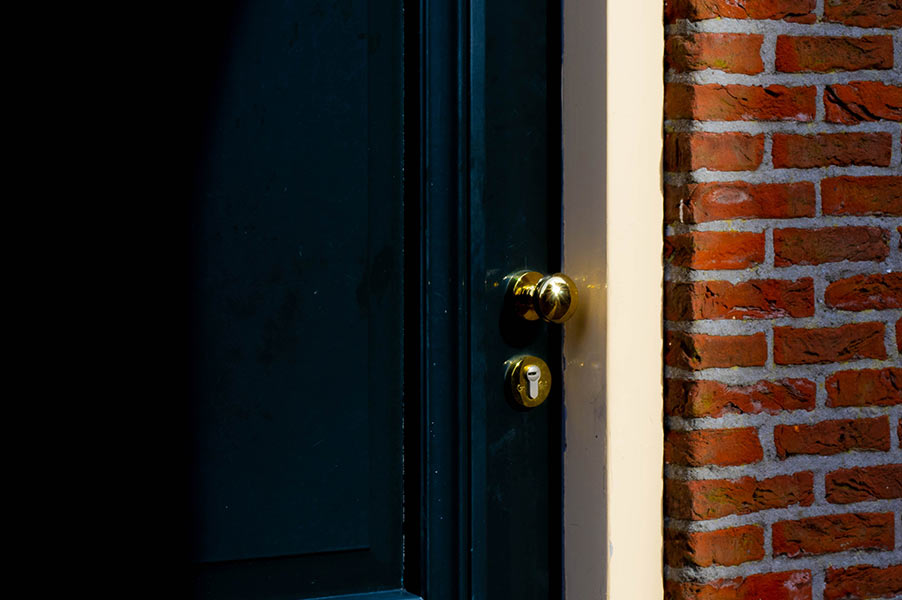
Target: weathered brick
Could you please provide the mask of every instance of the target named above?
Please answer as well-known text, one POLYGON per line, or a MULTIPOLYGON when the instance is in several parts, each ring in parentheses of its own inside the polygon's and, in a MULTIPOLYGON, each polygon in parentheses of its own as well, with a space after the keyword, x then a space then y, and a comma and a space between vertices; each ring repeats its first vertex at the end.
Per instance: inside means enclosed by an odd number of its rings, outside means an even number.
POLYGON ((782 267, 793 265, 814 265, 826 263, 846 261, 883 261, 889 256, 889 233, 882 228, 870 226, 862 227, 847 226, 812 229, 787 228, 774 230, 773 236, 775 256, 775 266, 782 267))
POLYGON ((757 430, 753 427, 734 429, 709 429, 693 431, 668 431, 665 437, 664 448, 664 463, 693 467, 709 465, 731 466, 755 463, 763 459, 763 450, 758 437, 757 430))
POLYGON ((902 176, 875 176, 857 177, 841 176, 822 180, 821 185, 823 212, 827 215, 853 215, 902 216, 902 176))
POLYGON ((765 237, 763 233, 745 232, 693 232, 665 237, 664 252, 665 258, 675 266, 697 269, 743 269, 764 262, 765 237))
POLYGON ((686 520, 710 520, 734 514, 744 515, 760 511, 797 505, 810 506, 813 501, 813 474, 809 472, 801 472, 790 475, 782 475, 762 480, 746 477, 730 480, 700 480, 690 481, 665 479, 665 512, 669 517, 686 520))
MULTIPOLYGON (((802 11, 781 15, 779 4, 768 0, 665 0, 668 19, 727 19, 716 27, 677 24, 665 39, 667 67, 672 75, 665 84, 664 117, 674 121, 665 128, 664 168, 675 173, 664 186, 665 222, 690 225, 759 218, 758 226, 680 227, 666 242, 668 281, 664 281, 665 361, 675 378, 665 380, 665 414, 675 418, 664 437, 668 473, 691 481, 665 480, 665 512, 672 520, 665 534, 665 563, 670 566, 664 596, 671 600, 860 599, 902 594, 899 583, 873 588, 823 586, 830 564, 849 565, 848 557, 876 549, 881 568, 893 560, 902 494, 902 414, 901 367, 902 319, 888 311, 902 312, 902 273, 895 267, 902 248, 902 178, 896 169, 901 151, 897 125, 902 124, 902 82, 898 81, 898 33, 888 29, 902 27, 902 0, 811 0, 802 11), (727 319, 783 320, 767 324, 765 338, 709 327, 727 319), (705 241, 694 233, 757 233, 763 229, 768 237, 765 258, 758 244, 745 248, 718 234, 705 241), (890 530, 868 523, 854 531, 848 516, 828 514, 850 510, 888 513, 890 530), (735 523, 710 522, 716 531, 683 532, 679 520, 732 519, 731 515, 747 515, 735 523), (772 123, 812 123, 812 127, 714 127, 703 122, 772 123), (818 509, 781 509, 815 504, 813 473, 765 477, 805 467, 819 474, 818 509), (869 31, 832 25, 789 26, 763 20, 771 18, 875 28, 869 31), (762 412, 776 417, 728 418, 714 430, 703 419, 762 412), (753 476, 734 480, 709 480, 735 466, 753 476), (802 365, 798 379, 772 381, 791 365, 802 365), (710 581, 722 567, 745 575, 731 580, 710 581), (790 562, 812 569, 795 574, 775 573, 790 562), (752 175, 684 172, 701 171, 760 171, 752 175), (728 25, 735 18, 758 20, 745 28, 728 25), (775 509, 785 522, 768 531, 775 509), (747 381, 752 374, 758 381, 740 385, 711 380, 747 381), (827 514, 825 525, 802 519, 827 514), (780 527, 804 532, 780 537, 780 527), (831 552, 846 552, 839 563, 831 560, 831 552), (771 39, 770 65, 762 52, 771 39), (756 181, 699 181, 712 179, 750 179, 756 181), (813 560, 786 557, 827 555, 813 560), (899 450, 891 439, 895 424, 899 450), (711 77, 688 76, 706 70, 711 77)), ((880 577, 891 581, 893 573, 863 564, 869 571, 846 579, 871 586, 880 577)))
POLYGON ((875 500, 885 500, 902 498, 902 464, 892 464, 867 467, 860 467, 836 470, 826 475, 826 498, 830 503, 843 504, 875 500))
POLYGON ((798 280, 754 280, 733 284, 726 281, 713 281, 682 283, 665 283, 665 318, 673 321, 708 319, 754 319, 788 317, 808 317, 814 315, 814 287, 811 277, 798 280))
POLYGON ((850 451, 890 451, 890 433, 888 416, 871 418, 831 420, 813 424, 783 425, 776 425, 774 429, 774 442, 777 454, 780 459, 798 455, 833 455, 850 451))
POLYGON ((834 165, 839 166, 889 166, 891 158, 891 147, 892 139, 890 133, 842 133, 807 135, 775 133, 773 137, 773 163, 775 168, 810 168, 834 165))
POLYGON ((672 22, 678 19, 686 19, 697 21, 717 18, 783 20, 804 23, 814 23, 815 17, 813 11, 815 7, 815 0, 758 0, 746 2, 735 2, 735 0, 665 0, 665 17, 668 22, 672 22))
POLYGON ((669 529, 665 531, 664 550, 666 564, 672 567, 695 566, 707 567, 713 565, 732 566, 746 562, 759 560, 764 557, 764 532, 762 527, 755 525, 706 532, 688 532, 669 529))
POLYGON ((874 310, 902 308, 902 272, 859 275, 835 281, 829 284, 825 292, 825 303, 834 308, 851 311, 874 310))
POLYGON ((889 35, 881 36, 847 37, 817 36, 781 36, 777 38, 776 51, 776 70, 782 72, 829 72, 838 70, 889 69, 893 68, 893 54, 892 39, 889 35))
POLYGON ((764 366, 767 356, 767 341, 764 333, 742 336, 718 336, 671 331, 665 333, 666 344, 665 357, 665 364, 682 369, 698 370, 716 367, 751 366, 764 366))
POLYGON ((842 362, 866 358, 885 359, 887 355, 884 340, 885 327, 883 323, 855 323, 832 328, 810 328, 774 327, 774 359, 777 364, 815 364, 833 362, 842 362))
POLYGON ((902 403, 902 368, 891 367, 883 369, 869 369, 842 371, 832 374, 826 381, 826 388, 828 396, 827 405, 831 407, 864 406, 889 406, 902 403))
POLYGON ((666 171, 689 171, 704 168, 716 171, 743 171, 754 170, 762 163, 764 147, 764 136, 738 133, 683 132, 669 133, 665 136, 664 162, 666 171))
POLYGON ((826 86, 824 93, 825 115, 826 121, 835 123, 854 124, 865 121, 889 120, 894 121, 902 121, 902 86, 896 85, 888 85, 875 81, 868 82, 855 82, 843 85, 839 84, 826 86))
POLYGON ((862 600, 895 597, 902 594, 902 565, 895 565, 883 568, 867 565, 858 565, 846 568, 828 568, 826 575, 826 585, 824 593, 824 600, 862 600))
POLYGON ((774 414, 782 411, 801 410, 814 410, 816 387, 813 381, 803 379, 787 379, 776 381, 760 381, 750 385, 731 386, 715 381, 693 381, 668 378, 665 382, 665 412, 669 415, 687 418, 710 417, 719 417, 729 414, 754 414, 764 412, 774 414))
POLYGON ((813 217, 815 213, 815 188, 812 182, 800 182, 780 184, 751 184, 743 182, 717 182, 713 183, 693 183, 679 186, 665 185, 665 217, 668 222, 679 222, 692 224, 719 220, 736 219, 813 217))
POLYGON ((774 523, 772 527, 773 539, 773 551, 775 556, 799 557, 859 549, 894 550, 894 530, 893 513, 860 513, 852 514, 822 516, 774 523))
POLYGON ((667 68, 677 72, 682 72, 715 69, 730 73, 755 74, 763 72, 763 64, 760 54, 760 50, 764 37, 758 34, 708 33, 697 33, 686 35, 672 35, 666 37, 665 48, 665 57, 667 68))
POLYGON ((745 120, 764 121, 813 121, 816 110, 816 91, 815 87, 773 85, 766 87, 738 85, 696 85, 673 83, 665 86, 664 114, 666 119, 683 119, 729 121, 745 120))
POLYGON ((852 26, 872 28, 897 28, 902 27, 902 1, 898 0, 827 0, 824 5, 824 21, 839 23, 852 26))
POLYGON ((812 600, 811 571, 798 571, 756 574, 730 579, 723 579, 708 583, 665 581, 664 600, 812 600))

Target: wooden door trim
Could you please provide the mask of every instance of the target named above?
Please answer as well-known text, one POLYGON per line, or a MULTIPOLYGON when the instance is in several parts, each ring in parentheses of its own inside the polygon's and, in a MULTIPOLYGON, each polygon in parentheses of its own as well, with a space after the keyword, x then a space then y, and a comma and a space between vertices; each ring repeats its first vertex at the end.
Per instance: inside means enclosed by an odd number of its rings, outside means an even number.
POLYGON ((457 283, 468 279, 470 174, 469 73, 469 3, 465 0, 415 0, 408 4, 408 16, 416 21, 408 24, 408 34, 416 34, 416 47, 408 43, 408 61, 407 98, 416 104, 415 112, 408 110, 407 206, 417 244, 408 273, 408 287, 416 296, 411 303, 419 324, 415 339, 408 338, 408 356, 416 357, 417 364, 408 366, 415 380, 408 381, 405 416, 415 439, 407 438, 408 448, 419 448, 416 456, 407 453, 405 471, 411 485, 407 485, 406 518, 417 530, 407 529, 405 546, 405 588, 432 600, 462 600, 470 597, 471 582, 470 493, 470 424, 468 338, 470 324, 468 290, 457 283))

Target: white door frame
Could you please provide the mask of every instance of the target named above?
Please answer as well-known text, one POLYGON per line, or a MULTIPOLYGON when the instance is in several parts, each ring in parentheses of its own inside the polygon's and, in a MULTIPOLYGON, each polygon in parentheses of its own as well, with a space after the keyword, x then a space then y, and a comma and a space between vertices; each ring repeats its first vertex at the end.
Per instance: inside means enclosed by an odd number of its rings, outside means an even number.
POLYGON ((565 592, 567 600, 651 600, 663 597, 662 560, 663 417, 662 412, 662 200, 663 10, 662 0, 564 0, 563 121, 563 171, 564 271, 578 282, 582 307, 565 328, 564 357, 565 364, 564 545, 565 592))

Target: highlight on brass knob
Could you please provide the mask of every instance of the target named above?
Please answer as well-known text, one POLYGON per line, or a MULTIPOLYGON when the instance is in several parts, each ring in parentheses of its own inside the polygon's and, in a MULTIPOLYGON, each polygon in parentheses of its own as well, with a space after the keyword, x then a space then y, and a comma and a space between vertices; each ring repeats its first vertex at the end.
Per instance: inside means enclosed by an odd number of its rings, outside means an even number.
POLYGON ((508 367, 507 372, 508 387, 514 401, 527 408, 531 408, 541 405, 547 397, 551 388, 551 374, 548 365, 540 358, 528 355, 511 358, 506 363, 508 367))
POLYGON ((533 271, 523 271, 512 275, 508 291, 511 297, 514 310, 518 316, 531 321, 541 319, 554 323, 563 323, 572 317, 578 305, 578 290, 572 279, 561 273, 557 273, 543 277, 541 273, 533 271))

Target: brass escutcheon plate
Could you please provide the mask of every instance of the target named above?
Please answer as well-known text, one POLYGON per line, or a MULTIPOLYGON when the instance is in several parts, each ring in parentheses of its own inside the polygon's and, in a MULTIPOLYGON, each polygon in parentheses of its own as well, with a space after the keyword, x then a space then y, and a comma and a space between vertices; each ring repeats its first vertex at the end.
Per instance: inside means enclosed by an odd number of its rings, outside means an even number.
POLYGON ((524 407, 531 408, 541 405, 547 397, 550 391, 552 382, 550 369, 542 359, 529 355, 524 355, 509 359, 506 363, 508 365, 507 372, 508 389, 514 401, 524 407), (526 371, 531 366, 539 367, 540 375, 538 382, 538 394, 534 397, 530 397, 529 391, 530 383, 526 376, 526 371))
POLYGON ((534 271, 521 271, 510 276, 510 281, 508 292, 511 299, 514 312, 520 317, 529 321, 535 321, 541 318, 536 310, 534 302, 534 294, 537 286, 542 277, 541 273, 534 271))

